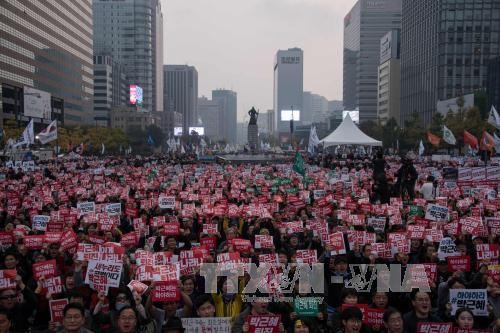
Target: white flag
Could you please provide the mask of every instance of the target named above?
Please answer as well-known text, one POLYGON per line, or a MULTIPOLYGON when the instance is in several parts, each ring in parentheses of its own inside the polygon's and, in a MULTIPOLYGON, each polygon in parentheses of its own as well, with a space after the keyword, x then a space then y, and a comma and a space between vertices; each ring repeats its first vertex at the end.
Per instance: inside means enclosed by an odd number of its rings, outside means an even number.
POLYGON ((310 132, 309 142, 308 147, 308 152, 313 155, 315 146, 319 144, 319 138, 318 138, 315 126, 312 126, 310 132))
POLYGON ((200 143, 201 147, 206 147, 207 145, 207 144, 203 138, 201 138, 200 143))
POLYGON ((488 123, 495 127, 495 128, 500 129, 500 116, 499 116, 497 111, 493 105, 492 105, 489 116, 488 121, 488 123))
POLYGON ((419 156, 422 156, 424 152, 425 149, 423 144, 422 140, 420 140, 419 149, 419 156))
POLYGON ((181 154, 185 154, 185 150, 183 145, 181 145, 181 151, 180 149, 181 154))
POLYGON ((104 155, 105 151, 105 146, 103 142, 102 144, 101 155, 104 155))
POLYGON ((443 140, 447 143, 451 145, 455 145, 456 143, 456 139, 450 129, 448 129, 444 124, 443 126, 443 140))
POLYGON ((500 151, 500 139, 496 134, 495 132, 494 134, 495 146, 495 150, 498 154, 500 151))
POLYGON ((20 137, 14 147, 17 147, 22 145, 26 145, 28 146, 34 143, 34 127, 33 120, 32 118, 23 132, 22 137, 20 137))
POLYGON ((54 120, 42 131, 37 135, 39 141, 43 144, 56 140, 58 136, 57 124, 57 120, 54 120))

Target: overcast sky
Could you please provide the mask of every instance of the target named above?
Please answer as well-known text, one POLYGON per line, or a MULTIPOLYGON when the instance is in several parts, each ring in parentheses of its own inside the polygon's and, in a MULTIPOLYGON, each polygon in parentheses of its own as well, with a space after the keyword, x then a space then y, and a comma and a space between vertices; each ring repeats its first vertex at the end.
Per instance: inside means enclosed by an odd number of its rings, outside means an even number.
POLYGON ((232 89, 238 93, 238 120, 242 121, 247 111, 253 106, 262 111, 273 108, 273 61, 277 50, 300 46, 304 52, 304 89, 324 96, 328 99, 342 99, 342 66, 343 18, 357 0, 162 0, 164 19, 165 64, 188 64, 196 67, 199 75, 199 95, 211 96, 211 90, 219 88, 232 89))

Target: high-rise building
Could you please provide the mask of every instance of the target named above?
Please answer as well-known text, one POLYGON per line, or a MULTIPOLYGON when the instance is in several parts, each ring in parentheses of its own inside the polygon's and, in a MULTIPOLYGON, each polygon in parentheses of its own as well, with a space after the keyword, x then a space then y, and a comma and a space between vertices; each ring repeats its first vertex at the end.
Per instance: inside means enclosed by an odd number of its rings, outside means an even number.
MULTIPOLYGON (((0 5, 0 112, 3 119, 17 119, 18 123, 30 120, 25 114, 24 98, 44 100, 48 97, 49 111, 43 122, 47 123, 56 118, 67 124, 91 123, 93 119, 93 51, 92 6, 90 0, 74 1, 33 1, 1 0, 0 5), (30 86, 37 90, 28 90, 30 86), (27 94, 24 90, 31 91, 27 94)), ((35 122, 41 122, 39 117, 35 122)))
POLYGON ((206 136, 215 141, 223 139, 221 127, 224 125, 220 122, 222 111, 222 106, 219 100, 211 100, 204 96, 203 96, 198 99, 198 114, 202 121, 202 126, 204 127, 205 135, 206 136))
POLYGON ((198 115, 197 111, 198 93, 198 73, 195 67, 184 65, 164 65, 164 101, 173 107, 173 111, 182 114, 183 120, 183 132, 188 134, 189 127, 198 126, 198 115))
POLYGON ((226 142, 231 143, 236 143, 237 139, 236 129, 237 123, 237 93, 230 90, 219 89, 212 91, 212 100, 217 102, 221 105, 220 122, 220 130, 222 138, 226 140, 226 142))
POLYGON ((110 126, 110 113, 113 107, 127 105, 128 87, 125 73, 124 73, 120 64, 115 61, 112 57, 104 55, 94 55, 94 120, 96 125, 101 126, 110 126))
POLYGON ((380 40, 388 31, 401 28, 401 12, 402 0, 359 0, 344 19, 344 48, 343 71, 343 99, 345 110, 352 110, 359 109, 360 120, 377 120, 377 109, 378 71, 380 47, 380 40))
POLYGON ((94 16, 94 54, 106 54, 111 56, 122 65, 130 85, 139 85, 143 90, 143 108, 148 111, 163 111, 163 75, 162 71, 163 59, 163 18, 161 10, 161 4, 159 0, 93 0, 94 16))
POLYGON ((378 70, 378 118, 382 125, 385 125, 389 119, 394 118, 399 125, 400 121, 400 107, 401 97, 400 90, 401 80, 400 57, 400 30, 392 30, 380 39, 380 64, 378 70))
POLYGON ((275 132, 280 138, 280 142, 288 142, 291 128, 290 121, 294 118, 294 125, 300 125, 301 115, 303 108, 302 104, 303 94, 303 51, 299 48, 291 48, 287 50, 279 50, 276 55, 274 63, 274 90, 275 132))
POLYGON ((483 1, 461 0, 426 0, 418 1, 404 0, 401 39, 401 115, 402 123, 411 117, 412 113, 417 112, 425 124, 429 124, 436 110, 437 102, 469 94, 487 88, 488 68, 489 60, 500 55, 499 37, 500 31, 500 2, 488 0, 483 1))
POLYGON ((301 120, 302 125, 309 125, 315 122, 317 123, 325 121, 328 117, 328 101, 325 97, 318 94, 313 93, 309 92, 304 92, 303 95, 303 116, 301 120))
POLYGON ((500 108, 500 57, 497 57, 490 60, 488 64, 488 74, 487 91, 487 95, 489 99, 488 102, 488 110, 490 110, 492 104, 498 111, 500 108))

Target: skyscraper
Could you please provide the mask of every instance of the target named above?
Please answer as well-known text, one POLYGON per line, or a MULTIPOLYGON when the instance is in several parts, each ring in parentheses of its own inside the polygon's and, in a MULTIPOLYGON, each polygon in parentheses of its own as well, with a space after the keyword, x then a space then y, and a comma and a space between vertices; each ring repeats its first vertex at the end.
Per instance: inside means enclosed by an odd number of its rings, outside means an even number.
POLYGON ((105 54, 111 56, 122 65, 130 85, 139 85, 143 90, 143 108, 149 111, 163 111, 163 96, 162 92, 163 82, 162 66, 163 62, 163 45, 162 36, 163 18, 161 10, 161 4, 159 0, 93 0, 94 16, 94 54, 105 54))
POLYGON ((221 138, 225 139, 229 143, 236 143, 237 139, 237 93, 233 91, 229 90, 220 89, 218 90, 212 90, 212 100, 216 101, 220 104, 221 108, 220 119, 220 124, 221 138))
POLYGON ((388 31, 401 28, 401 10, 402 0, 359 0, 344 19, 343 99, 345 110, 352 110, 359 109, 360 120, 377 120, 377 112, 378 71, 380 48, 380 40, 388 31))
POLYGON ((203 96, 198 99, 198 114, 202 121, 203 126, 205 131, 205 135, 212 140, 217 141, 223 139, 221 130, 222 124, 220 120, 222 111, 220 102, 215 100, 209 100, 207 97, 203 96))
POLYGON ((183 132, 188 133, 189 127, 198 125, 197 101, 198 101, 198 73, 195 67, 184 65, 164 65, 164 99, 168 104, 173 106, 173 111, 183 114, 183 132))
POLYGON ((425 0, 419 1, 403 0, 403 19, 401 35, 401 117, 402 121, 408 120, 415 111, 426 124, 430 122, 436 109, 437 102, 461 96, 487 88, 488 68, 489 60, 500 55, 500 2, 489 0, 480 1, 466 0, 425 0))
MULTIPOLYGON (((64 123, 69 124, 90 123, 93 118, 93 62, 92 55, 93 49, 92 6, 90 0, 72 1, 51 0, 47 1, 30 1, 2 0, 0 6, 0 107, 3 118, 17 119, 19 121, 29 121, 28 117, 23 116, 23 86, 33 87, 43 92, 30 94, 39 99, 44 92, 50 93, 51 113, 50 117, 62 120, 64 112, 64 123)), ((44 122, 50 122, 49 118, 44 122)))
POLYGON ((400 30, 392 30, 382 37, 380 41, 380 64, 378 70, 378 118, 381 124, 385 125, 389 119, 394 118, 399 125, 400 121, 400 107, 401 97, 400 88, 401 84, 400 55, 400 30))
POLYGON ((275 132, 283 143, 289 141, 290 129, 290 119, 295 119, 294 125, 299 125, 301 119, 303 92, 303 51, 299 48, 292 48, 287 50, 279 50, 275 56, 274 67, 274 88, 275 132))

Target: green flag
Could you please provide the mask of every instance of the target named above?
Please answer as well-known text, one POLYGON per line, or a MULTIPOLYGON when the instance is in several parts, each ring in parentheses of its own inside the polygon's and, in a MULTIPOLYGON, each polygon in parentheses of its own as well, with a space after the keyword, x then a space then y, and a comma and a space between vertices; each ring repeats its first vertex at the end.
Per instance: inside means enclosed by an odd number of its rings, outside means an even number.
POLYGON ((304 177, 305 175, 305 170, 304 161, 300 153, 298 152, 297 151, 294 159, 293 170, 298 173, 304 177))

